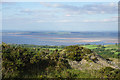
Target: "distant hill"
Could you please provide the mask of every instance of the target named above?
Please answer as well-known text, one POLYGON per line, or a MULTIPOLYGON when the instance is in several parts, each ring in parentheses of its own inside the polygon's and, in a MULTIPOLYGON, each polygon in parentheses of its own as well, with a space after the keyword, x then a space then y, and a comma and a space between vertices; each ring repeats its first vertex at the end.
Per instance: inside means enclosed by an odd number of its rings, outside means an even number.
POLYGON ((67 36, 71 36, 74 35, 74 37, 87 37, 85 38, 94 37, 94 38, 97 37, 95 38, 100 37, 118 37, 118 33, 116 32, 86 32, 88 31, 77 32, 63 31, 17 31, 19 32, 13 31, 3 31, 3 33, 20 33, 17 35, 62 35, 63 37, 67 35, 67 36))

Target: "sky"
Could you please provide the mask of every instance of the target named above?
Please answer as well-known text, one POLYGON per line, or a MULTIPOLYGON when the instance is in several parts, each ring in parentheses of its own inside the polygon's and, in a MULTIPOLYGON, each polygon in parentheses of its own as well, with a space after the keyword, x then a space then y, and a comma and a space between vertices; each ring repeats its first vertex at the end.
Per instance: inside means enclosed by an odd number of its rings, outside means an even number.
POLYGON ((9 30, 34 31, 117 31, 118 29, 118 3, 108 2, 68 2, 5 2, 3 3, 2 4, 2 26, 3 30, 9 30))

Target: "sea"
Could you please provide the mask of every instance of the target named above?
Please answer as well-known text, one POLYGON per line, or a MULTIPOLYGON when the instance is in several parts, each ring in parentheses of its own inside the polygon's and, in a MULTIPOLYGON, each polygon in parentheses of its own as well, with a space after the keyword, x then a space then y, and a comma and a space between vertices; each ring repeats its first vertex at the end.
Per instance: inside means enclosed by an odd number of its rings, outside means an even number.
POLYGON ((118 33, 116 32, 90 32, 86 31, 82 32, 64 31, 2 31, 1 40, 3 41, 0 41, 5 43, 12 44, 24 44, 39 45, 47 45, 54 46, 67 45, 65 46, 72 45, 88 44, 94 44, 98 45, 101 44, 105 45, 110 44, 114 44, 118 42, 118 33))

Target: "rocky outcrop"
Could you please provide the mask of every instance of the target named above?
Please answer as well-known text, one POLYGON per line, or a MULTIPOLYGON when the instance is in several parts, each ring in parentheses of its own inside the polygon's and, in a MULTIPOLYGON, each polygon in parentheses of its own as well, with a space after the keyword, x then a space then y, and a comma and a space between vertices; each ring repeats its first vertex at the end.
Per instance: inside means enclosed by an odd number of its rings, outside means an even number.
POLYGON ((81 61, 76 61, 68 60, 68 61, 72 68, 82 70, 96 70, 107 67, 111 67, 116 69, 120 69, 118 66, 119 65, 117 65, 113 62, 112 61, 110 62, 105 59, 99 55, 95 54, 91 54, 93 55, 86 55, 89 56, 89 60, 82 59, 81 61), (114 63, 114 64, 113 65, 113 63, 114 63))
POLYGON ((82 70, 96 70, 106 67, 111 67, 116 69, 120 69, 118 65, 113 62, 109 60, 104 59, 103 57, 94 52, 89 49, 82 47, 80 47, 76 45, 75 46, 73 45, 74 46, 69 46, 67 47, 63 50, 62 50, 60 54, 61 54, 61 57, 62 55, 64 59, 67 59, 72 68, 82 70))

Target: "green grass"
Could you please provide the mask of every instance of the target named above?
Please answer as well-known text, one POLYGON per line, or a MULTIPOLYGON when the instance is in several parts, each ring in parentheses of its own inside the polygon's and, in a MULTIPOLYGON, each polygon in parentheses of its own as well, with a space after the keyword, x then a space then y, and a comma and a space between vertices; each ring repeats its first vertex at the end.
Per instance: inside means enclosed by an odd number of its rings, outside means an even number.
POLYGON ((63 78, 67 78, 69 76, 70 79, 71 77, 74 78, 95 78, 95 76, 91 75, 88 71, 86 72, 80 70, 72 69, 68 69, 64 71, 63 71, 60 73, 63 78))
MULTIPOLYGON (((105 49, 118 49, 118 46, 114 45, 104 45, 105 49)), ((99 48, 98 45, 85 45, 82 47, 85 47, 91 49, 99 48)))
POLYGON ((44 49, 54 50, 58 49, 59 50, 63 50, 59 48, 41 48, 44 49))
POLYGON ((114 45, 104 45, 105 49, 118 49, 118 46, 114 45))
POLYGON ((98 48, 98 45, 85 45, 82 47, 90 48, 88 49, 93 49, 98 48))
POLYGON ((116 52, 113 54, 120 54, 120 52, 116 52))

